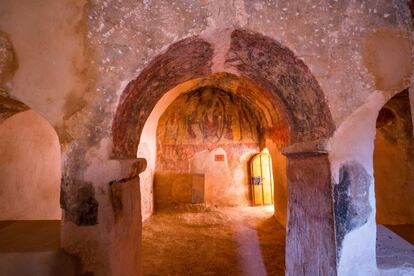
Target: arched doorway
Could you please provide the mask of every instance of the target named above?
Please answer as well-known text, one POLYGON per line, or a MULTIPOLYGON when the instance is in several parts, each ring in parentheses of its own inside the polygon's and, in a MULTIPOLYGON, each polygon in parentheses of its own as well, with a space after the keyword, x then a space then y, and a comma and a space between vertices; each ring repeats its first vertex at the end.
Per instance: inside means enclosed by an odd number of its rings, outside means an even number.
POLYGON ((414 144, 412 120, 408 90, 404 90, 391 98, 380 111, 376 123, 376 132, 374 152, 374 169, 376 204, 377 238, 377 261, 379 268, 395 268, 403 265, 414 267, 414 258, 410 256, 414 246, 414 208, 413 204, 414 198, 414 144))
MULTIPOLYGON (((290 51, 271 39, 254 33, 235 29, 231 34, 231 44, 220 61, 224 63, 218 71, 212 72, 212 66, 215 61, 214 46, 199 37, 192 37, 173 44, 167 50, 152 61, 134 81, 130 82, 121 97, 113 123, 113 159, 135 158, 146 123, 159 102, 163 100, 163 96, 180 86, 193 87, 218 72, 227 72, 223 78, 217 83, 223 86, 234 84, 233 79, 254 87, 253 93, 245 90, 243 85, 237 85, 232 89, 251 103, 265 103, 264 108, 269 113, 276 112, 283 124, 279 125, 275 124, 267 132, 274 144, 269 150, 280 152, 277 147, 278 135, 284 132, 279 128, 288 129, 286 143, 291 145, 282 152, 288 157, 287 174, 283 172, 288 183, 289 192, 283 198, 289 198, 289 229, 286 248, 286 269, 290 274, 303 273, 303 269, 299 264, 305 262, 310 264, 305 270, 310 273, 323 270, 329 275, 336 268, 334 237, 332 224, 333 220, 330 168, 324 141, 333 134, 334 124, 322 92, 318 84, 305 65, 290 51), (322 264, 312 258, 322 258, 328 260, 322 264), (304 227, 307 231, 303 233, 304 227)), ((219 67, 216 63, 215 70, 219 67)))
MULTIPOLYGON (((143 227, 143 261, 144 275, 184 274, 223 273, 223 269, 231 275, 240 271, 245 274, 266 272, 270 274, 283 274, 285 229, 273 218, 272 207, 247 207, 252 205, 249 162, 254 155, 260 152, 266 143, 263 130, 267 125, 264 111, 242 99, 237 93, 213 86, 218 77, 223 81, 224 75, 218 75, 178 96, 167 108, 158 120, 156 135, 156 155, 153 199, 146 193, 142 191, 142 205, 149 201, 154 200, 155 213, 145 221, 143 227), (220 260, 225 256, 233 256, 227 260, 226 269, 220 260), (224 241, 216 244, 217 239, 224 241), (169 238, 174 235, 174 242, 169 238), (245 249, 237 248, 237 244, 245 249), (215 253, 204 254, 206 251, 215 253), (180 256, 179 259, 170 256, 180 256)), ((152 185, 143 178, 140 183, 143 191, 147 190, 152 185)))
POLYGON ((60 144, 56 132, 49 122, 33 110, 10 96, 2 94, 0 98, 0 251, 0 275, 25 275, 33 273, 38 273, 44 275, 51 274, 74 275, 75 262, 60 250, 60 226, 62 213, 59 200, 60 194, 61 162, 60 144))
POLYGON ((195 201, 212 206, 223 206, 248 205, 250 197, 247 164, 249 158, 260 150, 260 143, 265 144, 262 137, 263 129, 259 121, 260 115, 239 97, 214 87, 205 86, 195 89, 179 96, 167 109, 161 117, 158 123, 157 134, 157 164, 155 182, 155 197, 157 205, 169 203, 190 203, 195 201), (178 182, 186 182, 188 187, 183 187, 180 194, 180 187, 168 186, 178 182), (176 196, 183 196, 183 198, 173 198, 176 196), (160 198, 161 194, 168 198, 160 198))

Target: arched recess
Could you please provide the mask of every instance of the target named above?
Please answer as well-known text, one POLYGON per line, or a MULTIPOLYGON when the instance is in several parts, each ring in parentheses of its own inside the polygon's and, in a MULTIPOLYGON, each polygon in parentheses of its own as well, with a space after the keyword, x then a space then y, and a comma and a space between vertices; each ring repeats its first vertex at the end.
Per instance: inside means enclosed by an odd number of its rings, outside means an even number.
MULTIPOLYGON (((330 168, 324 141, 331 136, 335 128, 330 112, 321 88, 305 64, 289 50, 270 38, 252 32, 241 30, 234 30, 231 34, 230 45, 225 56, 222 72, 234 72, 239 79, 254 86, 260 94, 241 94, 254 103, 258 98, 271 105, 271 110, 277 110, 288 129, 288 147, 283 150, 288 159, 287 172, 289 195, 289 212, 286 251, 286 270, 289 275, 312 273, 333 274, 336 268, 336 254, 333 227, 333 216, 330 168), (323 259, 325 263, 320 263, 318 259, 323 259)), ((135 158, 144 126, 153 109, 166 93, 181 84, 199 79, 209 78, 213 73, 211 68, 215 60, 215 47, 200 37, 190 37, 172 45, 149 64, 136 79, 130 82, 121 96, 112 125, 113 139, 113 159, 135 158)))
MULTIPOLYGON (((289 143, 289 138, 286 121, 280 113, 267 98, 263 97, 263 92, 251 82, 243 78, 230 73, 215 73, 205 78, 200 78, 191 80, 177 86, 165 93, 155 106, 145 123, 142 131, 138 148, 138 157, 146 159, 148 164, 146 170, 140 174, 141 198, 141 202, 143 219, 147 218, 150 214, 154 205, 153 190, 154 174, 156 167, 157 151, 160 150, 156 145, 158 124, 160 119, 164 113, 181 95, 194 93, 206 89, 213 89, 234 99, 226 104, 231 106, 233 102, 238 102, 243 105, 252 113, 253 117, 257 118, 257 123, 252 123, 259 128, 259 145, 262 150, 265 147, 269 148, 272 152, 274 159, 280 161, 277 166, 274 166, 278 179, 279 187, 284 190, 276 194, 277 198, 275 207, 278 211, 277 214, 284 224, 286 217, 286 180, 283 179, 285 172, 280 170, 285 166, 286 162, 280 153, 281 149, 289 143), (284 166, 280 166, 282 161, 284 166)), ((219 145, 232 144, 234 145, 240 143, 230 139, 224 139, 226 142, 220 139, 222 142, 200 145, 199 150, 219 148, 219 145)), ((236 173, 241 177, 241 181, 245 180, 248 169, 247 160, 242 159, 245 166, 244 173, 236 173)), ((195 158, 194 149, 188 149, 183 151, 188 159, 195 158)), ((194 167, 190 170, 194 173, 200 169, 194 167)), ((231 170, 237 170, 235 167, 230 164, 231 170)), ((235 118, 236 116, 226 113, 226 116, 231 116, 235 118)), ((227 96, 225 96, 220 99, 226 101, 227 96)), ((244 200, 239 201, 235 200, 241 205, 244 200)), ((235 159, 234 152, 232 155, 235 159)), ((182 174, 185 170, 180 171, 182 174)), ((224 204, 223 200, 220 204, 224 204)))
POLYGON ((61 168, 59 139, 53 127, 41 116, 19 101, 6 94, 1 94, 0 99, 0 177, 1 181, 0 190, 0 220, 60 220, 62 214, 59 203, 61 168))
POLYGON ((392 97, 381 109, 377 117, 373 159, 374 171, 377 232, 376 245, 376 258, 378 269, 401 269, 405 267, 412 270, 414 260, 411 256, 412 244, 414 244, 414 238, 412 234, 414 230, 414 207, 412 203, 414 199, 414 142, 412 116, 410 109, 410 102, 408 88, 392 97))
POLYGON ((414 207, 412 203, 414 200, 414 142, 409 99, 408 90, 404 90, 393 97, 388 101, 380 111, 377 119, 376 130, 376 135, 374 149, 374 170, 376 202, 376 219, 378 224, 396 225, 401 224, 414 224, 414 207))
MULTIPOLYGON (((156 175, 154 183, 154 201, 157 207, 166 207, 178 203, 189 203, 193 202, 192 183, 200 183, 194 191, 194 196, 200 201, 208 206, 238 206, 249 205, 251 196, 248 178, 248 160, 255 154, 261 151, 266 144, 265 137, 270 133, 274 133, 274 126, 278 126, 281 131, 286 135, 286 129, 281 127, 281 120, 268 103, 259 99, 255 102, 249 102, 246 98, 254 92, 246 85, 239 85, 240 81, 234 76, 222 73, 210 76, 209 81, 205 80, 197 86, 176 98, 162 115, 158 123, 156 137, 151 138, 157 140, 156 155, 156 175), (220 80, 240 86, 236 90, 226 89, 219 84, 220 80)), ((287 143, 279 138, 278 142, 287 143)), ((142 193, 143 199, 146 194, 142 193)))

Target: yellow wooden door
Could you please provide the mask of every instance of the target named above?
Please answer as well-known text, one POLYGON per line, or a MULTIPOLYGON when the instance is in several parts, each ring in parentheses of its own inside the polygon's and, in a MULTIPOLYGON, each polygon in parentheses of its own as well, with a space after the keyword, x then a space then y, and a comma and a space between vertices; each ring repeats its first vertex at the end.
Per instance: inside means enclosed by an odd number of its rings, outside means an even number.
POLYGON ((273 185, 272 162, 271 157, 267 150, 263 150, 262 152, 253 157, 250 164, 251 170, 251 177, 252 193, 253 205, 266 205, 273 204, 273 185))

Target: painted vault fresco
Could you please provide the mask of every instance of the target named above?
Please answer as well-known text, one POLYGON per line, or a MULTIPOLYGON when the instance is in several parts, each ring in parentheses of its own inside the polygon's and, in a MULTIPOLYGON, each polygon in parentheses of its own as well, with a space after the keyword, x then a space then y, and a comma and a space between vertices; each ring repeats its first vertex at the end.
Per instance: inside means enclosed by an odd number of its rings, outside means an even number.
POLYGON ((215 148, 222 147, 229 154, 235 151, 242 155, 243 148, 258 149, 262 136, 262 130, 260 126, 258 115, 242 100, 238 97, 234 95, 213 87, 203 87, 187 93, 177 98, 165 112, 160 119, 157 131, 158 149, 157 160, 158 158, 157 169, 161 171, 174 171, 187 172, 189 168, 189 160, 198 152, 205 150, 211 150, 215 148))
POLYGON ((155 208, 162 208, 171 204, 192 202, 195 196, 208 205, 223 206, 249 205, 251 201, 248 173, 248 163, 250 158, 260 151, 263 133, 258 114, 244 101, 239 97, 218 88, 208 86, 195 89, 178 97, 167 109, 160 119, 157 130, 157 160, 154 189, 155 208), (202 179, 201 188, 195 189, 195 179, 202 179), (194 194, 195 190, 200 190, 200 194, 194 194))

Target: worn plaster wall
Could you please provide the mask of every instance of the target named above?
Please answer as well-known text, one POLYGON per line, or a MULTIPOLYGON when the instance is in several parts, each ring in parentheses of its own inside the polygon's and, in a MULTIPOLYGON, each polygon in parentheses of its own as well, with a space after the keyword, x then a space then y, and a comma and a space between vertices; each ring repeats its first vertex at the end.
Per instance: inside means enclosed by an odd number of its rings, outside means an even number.
POLYGON ((44 116, 52 125, 61 127, 65 116, 72 114, 86 104, 82 99, 86 83, 81 80, 84 67, 84 38, 83 11, 86 1, 75 1, 71 0, 59 1, 36 1, 26 0, 22 1, 4 0, 0 6, 0 30, 8 35, 13 45, 17 60, 17 68, 8 92, 44 116))
POLYGON ((56 133, 52 126, 41 116, 30 110, 19 113, 9 118, 0 124, 0 220, 32 220, 61 219, 61 211, 59 202, 60 186, 60 147, 58 138, 56 133))
MULTIPOLYGON (((356 135, 355 125, 360 126, 361 134, 375 124, 374 113, 378 112, 380 106, 367 110, 368 121, 358 115, 376 97, 387 98, 397 90, 401 91, 406 80, 406 71, 384 77, 391 70, 385 65, 391 62, 393 68, 409 70, 406 61, 411 59, 404 54, 410 47, 400 49, 401 41, 407 41, 410 28, 409 14, 404 1, 373 0, 363 1, 246 1, 162 1, 90 1, 86 11, 82 1, 17 1, 7 0, 1 2, 0 29, 9 34, 15 46, 19 64, 10 92, 42 114, 55 125, 62 124, 58 134, 65 138, 64 168, 65 172, 64 182, 67 186, 82 187, 86 197, 77 196, 76 189, 65 189, 69 200, 93 203, 95 199, 101 202, 86 209, 88 220, 99 224, 94 226, 69 227, 65 234, 74 243, 89 242, 93 246, 73 251, 82 255, 84 261, 102 257, 95 252, 105 252, 109 239, 107 235, 112 216, 107 187, 112 180, 129 176, 105 171, 128 161, 113 161, 110 154, 104 155, 87 154, 110 137, 111 122, 121 93, 127 82, 135 78, 151 60, 173 43, 190 36, 200 34, 211 42, 214 58, 214 72, 225 70, 224 61, 230 42, 231 30, 235 28, 248 29, 267 36, 292 50, 308 66, 320 85, 327 98, 336 126, 341 129, 334 137, 331 158, 334 176, 338 174, 342 163, 356 159, 372 175, 370 156, 363 145, 371 149, 373 137, 369 131, 370 142, 356 135), (77 57, 83 57, 83 38, 94 53, 89 69, 95 73, 86 81, 77 83, 85 71, 79 70, 77 57), (381 58, 365 58, 373 53, 381 57, 384 45, 398 55, 381 58), (96 168, 97 173, 85 180, 84 174, 87 167, 96 168), (88 24, 88 29, 84 31, 79 23, 83 18, 88 24), (345 136, 355 144, 338 142, 345 136), (375 43, 384 39, 388 43, 375 43), (96 96, 91 102, 90 94, 96 96), (89 96, 83 99, 86 90, 89 96), (86 89, 82 84, 90 84, 86 89)), ((373 211, 367 224, 346 234, 340 261, 352 267, 355 263, 372 269, 376 260, 359 258, 375 254, 371 249, 376 247, 371 238, 375 231, 371 224, 373 211)), ((103 270, 106 261, 90 264, 89 270, 103 270)), ((373 208, 373 190, 370 185, 370 203, 373 208)), ((68 214, 78 212, 67 208, 68 214)), ((233 67, 228 71, 237 72, 233 67)), ((71 220, 77 221, 75 214, 71 220)))
MULTIPOLYGON (((68 161, 68 152, 72 151, 74 144, 84 147, 85 143, 79 142, 79 137, 90 139, 91 135, 88 135, 83 127, 87 119, 91 118, 91 110, 86 107, 92 102, 94 89, 90 89, 94 80, 87 67, 89 49, 86 43, 86 36, 87 30, 85 22, 87 18, 86 1, 65 0, 61 1, 34 1, 30 0, 16 1, 5 0, 0 2, 0 29, 10 40, 16 59, 15 69, 5 86, 5 93, 12 98, 22 102, 40 114, 54 126, 58 133, 62 151, 62 174, 66 175, 67 163, 74 167, 78 175, 84 175, 85 163, 81 163, 85 157, 85 150, 76 152, 75 160, 68 161)), ((63 222, 62 243, 67 250, 82 257, 84 268, 98 272, 100 267, 105 272, 105 262, 97 264, 94 259, 108 260, 103 256, 100 244, 110 239, 102 235, 97 235, 92 229, 74 229, 63 222), (76 249, 82 247, 84 251, 76 249)), ((94 189, 83 188, 78 181, 75 185, 86 194, 86 200, 92 199, 87 195, 94 189)), ((78 206, 82 205, 82 197, 73 196, 74 200, 78 200, 78 206)), ((88 202, 94 208, 93 199, 88 202)), ((106 197, 103 201, 108 201, 106 197)))
POLYGON ((204 175, 204 202, 209 205, 218 205, 222 206, 235 205, 248 205, 251 199, 248 177, 249 169, 248 162, 252 155, 259 152, 262 130, 256 113, 252 110, 250 106, 236 96, 214 87, 202 87, 180 96, 171 104, 159 120, 157 131, 157 159, 155 181, 155 203, 159 208, 174 203, 192 203, 192 180, 185 175, 204 175))
POLYGON ((377 214, 376 218, 378 224, 414 224, 414 208, 412 203, 414 199, 414 143, 409 99, 407 90, 398 94, 388 101, 386 105, 380 110, 377 121, 377 130, 375 139, 374 158, 374 170, 377 214))
MULTIPOLYGON (((349 116, 370 100, 369 96, 382 86, 376 87, 376 75, 388 70, 384 67, 385 61, 371 67, 365 65, 378 60, 363 59, 363 56, 382 47, 382 43, 369 43, 366 47, 363 40, 379 29, 385 29, 397 35, 390 35, 406 41, 410 24, 408 10, 403 1, 316 1, 298 1, 211 1, 207 3, 188 1, 127 2, 120 4, 115 1, 102 3, 98 1, 92 2, 89 19, 91 42, 97 50, 96 64, 105 75, 99 82, 102 106, 106 106, 105 101, 114 106, 123 87, 122 82, 131 80, 157 55, 163 51, 172 43, 192 35, 214 33, 209 38, 216 46, 215 50, 217 61, 214 65, 215 70, 223 70, 222 63, 229 41, 228 30, 236 27, 248 29, 268 36, 280 42, 294 51, 309 67, 317 79, 328 99, 330 108, 337 127, 350 120, 349 116)), ((341 162, 345 162, 349 159, 372 158, 359 152, 340 154, 347 150, 348 144, 342 145, 338 142, 332 156, 342 156, 333 160, 333 175, 341 162)), ((393 92, 398 83, 404 83, 406 75, 402 73, 403 79, 392 78, 392 85, 384 86, 387 91, 380 92, 388 95, 393 92)), ((375 261, 372 257, 365 265, 370 268, 375 267, 375 261)), ((356 132, 352 127, 344 127, 351 137, 356 132)), ((375 235, 371 226, 365 234, 375 235)), ((376 248, 369 238, 368 248, 376 248)), ((379 107, 370 111, 367 115, 378 112, 379 107)), ((355 138, 358 145, 371 142, 362 142, 355 138)), ((374 119, 366 127, 376 123, 374 119)), ((391 48, 399 43, 390 43, 391 48)), ((408 68, 402 62, 402 68, 408 68)), ((370 164, 365 167, 370 171, 370 164)), ((405 61, 409 59, 402 55, 405 61)), ((361 231, 357 236, 363 236, 361 231)), ((370 250, 370 255, 376 254, 370 250)))
MULTIPOLYGON (((22 103, 36 111, 52 124, 58 134, 62 152, 62 163, 65 163, 70 142, 85 134, 80 131, 80 127, 84 122, 78 111, 83 110, 91 98, 87 92, 87 88, 93 80, 86 77, 88 70, 86 70, 86 54, 85 1, 33 1, 29 0, 19 1, 11 1, 5 0, 0 3, 0 30, 8 36, 15 56, 15 69, 9 78, 5 90, 7 96, 22 103)), ((78 168, 82 168, 80 155, 73 165, 78 168)))
MULTIPOLYGON (((388 98, 409 85, 409 78, 412 72, 412 66, 409 62, 411 55, 411 48, 410 37, 405 31, 410 23, 401 24, 405 21, 401 17, 392 29, 379 28, 361 38, 362 52, 362 68, 366 69, 369 75, 375 79, 365 86, 373 91, 366 99, 364 104, 356 108, 353 112, 339 127, 330 142, 330 158, 332 165, 334 187, 333 192, 334 200, 338 271, 339 275, 363 275, 376 273, 375 246, 376 227, 375 220, 375 200, 373 166, 373 156, 376 120, 379 111, 388 98)), ((408 9, 404 8, 399 10, 400 15, 406 13, 408 9)), ((383 18, 387 18, 391 15, 386 13, 383 18)), ((351 97, 356 97, 353 92, 351 97)))
MULTIPOLYGON (((121 5, 115 2, 110 2, 104 5, 98 1, 92 3, 91 33, 96 34, 93 39, 111 47, 101 48, 108 59, 101 59, 102 70, 106 70, 111 74, 127 80, 142 69, 149 60, 172 43, 186 37, 217 29, 239 27, 259 32, 275 39, 291 49, 308 64, 319 81, 331 104, 339 107, 332 109, 333 116, 338 123, 351 113, 355 106, 361 105, 374 87, 374 79, 363 65, 364 39, 379 29, 387 28, 387 36, 405 40, 407 27, 408 11, 401 2, 385 1, 366 1, 359 3, 352 1, 309 1, 304 5, 299 1, 234 1, 234 6, 231 2, 211 1, 207 3, 183 1, 162 1, 143 3, 128 2, 121 5), (143 25, 150 29, 145 32, 134 32, 143 25), (161 18, 162 25, 150 23, 161 18), (347 97, 349 91, 353 91, 353 97, 347 97), (151 15, 156 9, 157 19, 151 15), (117 37, 117 44, 111 39, 117 37), (345 72, 343 68, 351 69, 345 72), (294 19, 295 27, 291 24, 294 19)), ((383 46, 377 43, 367 43, 376 51, 383 46)), ((226 47, 225 40, 220 37, 222 47, 226 47)), ((385 63, 380 62, 383 70, 385 63)), ((391 49, 395 43, 390 43, 391 49)))
POLYGON ((338 272, 339 275, 375 275, 376 271, 375 244, 376 240, 375 205, 375 199, 373 175, 373 154, 375 131, 375 124, 378 112, 381 107, 386 101, 382 93, 376 92, 371 95, 365 104, 357 109, 337 130, 330 142, 330 152, 329 156, 332 169, 334 201, 338 272))

